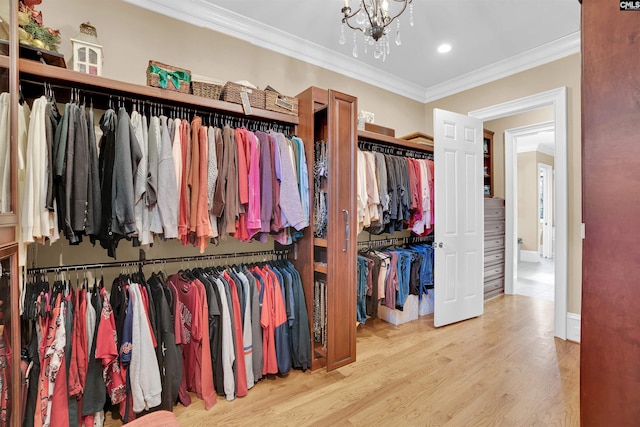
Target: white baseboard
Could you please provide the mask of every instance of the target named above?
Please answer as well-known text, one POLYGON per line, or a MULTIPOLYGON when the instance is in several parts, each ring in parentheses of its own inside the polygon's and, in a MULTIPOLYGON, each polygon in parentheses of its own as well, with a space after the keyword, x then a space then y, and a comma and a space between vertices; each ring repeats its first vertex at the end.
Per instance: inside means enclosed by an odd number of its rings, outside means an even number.
POLYGON ((521 250, 520 253, 520 260, 524 262, 528 262, 535 263, 540 262, 540 256, 538 251, 531 251, 521 250))
POLYGON ((571 313, 567 313, 567 340, 575 342, 580 344, 580 336, 581 318, 580 314, 571 313))

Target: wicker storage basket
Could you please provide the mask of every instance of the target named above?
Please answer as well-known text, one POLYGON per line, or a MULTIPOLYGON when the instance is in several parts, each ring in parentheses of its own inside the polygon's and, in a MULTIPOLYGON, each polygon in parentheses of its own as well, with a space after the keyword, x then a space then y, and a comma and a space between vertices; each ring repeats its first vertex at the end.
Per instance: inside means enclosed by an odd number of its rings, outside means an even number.
POLYGON ((251 88, 232 82, 227 82, 224 86, 222 92, 221 99, 225 101, 238 104, 242 104, 241 96, 241 92, 246 92, 249 100, 250 105, 254 108, 265 109, 265 91, 251 88))
POLYGON ((192 87, 192 93, 197 96, 219 100, 223 87, 222 85, 198 81, 192 81, 191 85, 192 87))
POLYGON ((190 93, 191 71, 176 67, 160 63, 156 61, 150 60, 147 70, 147 86, 157 87, 183 93, 190 93), (152 72, 152 69, 157 68, 168 75, 166 86, 163 88, 161 82, 161 78, 160 73, 152 72), (172 72, 174 77, 178 78, 179 84, 178 88, 174 83, 174 78, 171 78, 172 72), (180 74, 181 77, 187 77, 184 79, 180 78, 175 74, 180 74))
POLYGON ((265 101, 266 109, 272 111, 298 116, 298 99, 294 97, 288 97, 273 91, 267 90, 265 93, 265 101))

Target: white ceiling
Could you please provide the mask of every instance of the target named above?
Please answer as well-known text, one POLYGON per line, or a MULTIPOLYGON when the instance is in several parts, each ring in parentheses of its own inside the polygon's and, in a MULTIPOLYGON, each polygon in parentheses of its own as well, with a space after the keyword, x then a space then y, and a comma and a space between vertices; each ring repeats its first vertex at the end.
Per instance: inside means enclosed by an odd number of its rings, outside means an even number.
MULTIPOLYGON (((400 19, 402 45, 397 47, 392 41, 390 54, 385 61, 374 59, 372 49, 365 56, 361 36, 358 32, 358 59, 352 57, 353 41, 352 30, 347 29, 347 44, 339 45, 342 0, 124 0, 129 2, 193 24, 210 28, 255 44, 332 70, 422 102, 427 102, 555 60, 579 51, 580 6, 577 0, 413 0, 415 26, 409 26, 408 9, 400 19), (437 54, 437 47, 446 41, 454 48, 447 54, 437 54)), ((396 35, 394 22, 391 34, 396 35)))

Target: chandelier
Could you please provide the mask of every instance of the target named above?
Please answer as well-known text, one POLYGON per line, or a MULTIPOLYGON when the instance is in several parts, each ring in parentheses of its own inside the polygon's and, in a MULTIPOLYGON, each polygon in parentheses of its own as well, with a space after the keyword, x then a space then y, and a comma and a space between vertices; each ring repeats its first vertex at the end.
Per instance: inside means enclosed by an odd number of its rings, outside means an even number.
POLYGON ((369 49, 373 50, 374 58, 385 61, 390 52, 389 27, 392 22, 396 20, 396 28, 395 41, 396 45, 401 45, 400 30, 400 20, 396 19, 409 7, 409 25, 414 26, 412 0, 357 0, 357 7, 354 11, 349 5, 350 0, 344 0, 344 7, 340 10, 343 14, 339 43, 343 46, 346 42, 345 25, 354 30, 353 36, 353 56, 358 58, 357 31, 362 32, 364 37, 364 53, 367 54, 369 49))

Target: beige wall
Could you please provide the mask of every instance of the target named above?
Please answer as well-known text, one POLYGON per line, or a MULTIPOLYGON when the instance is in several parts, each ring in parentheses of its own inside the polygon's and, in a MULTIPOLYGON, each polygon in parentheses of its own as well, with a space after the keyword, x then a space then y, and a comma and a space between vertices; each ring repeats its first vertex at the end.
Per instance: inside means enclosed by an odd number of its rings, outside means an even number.
POLYGON ((521 250, 529 251, 538 251, 540 241, 538 227, 538 165, 541 163, 554 167, 554 157, 544 153, 537 151, 533 152, 518 153, 517 157, 518 189, 518 228, 517 235, 523 239, 521 250))
MULTIPOLYGON (((581 57, 579 53, 490 83, 429 103, 425 105, 426 132, 433 135, 433 108, 439 108, 465 114, 471 111, 560 87, 567 87, 568 129, 568 283, 568 312, 581 313, 582 253, 582 245, 580 228, 581 220, 581 110, 581 57)), ((494 163, 494 169, 498 174, 504 170, 504 159, 501 164, 494 163)))
POLYGON ((530 251, 538 251, 537 231, 537 210, 538 206, 537 195, 537 159, 536 152, 526 152, 517 154, 517 158, 518 210, 518 227, 517 234, 522 240, 521 250, 530 251))
POLYGON ((69 38, 75 36, 81 23, 89 20, 97 29, 99 42, 104 46, 104 76, 133 83, 146 84, 146 67, 150 59, 185 68, 195 73, 223 81, 249 80, 261 88, 269 85, 288 95, 296 95, 311 85, 336 90, 358 97, 358 108, 375 113, 375 123, 396 129, 398 136, 425 129, 423 104, 344 76, 253 45, 208 29, 194 26, 129 4, 122 1, 48 0, 39 6, 43 12, 45 25, 61 29, 63 41, 61 50, 68 62, 72 54, 69 38))

